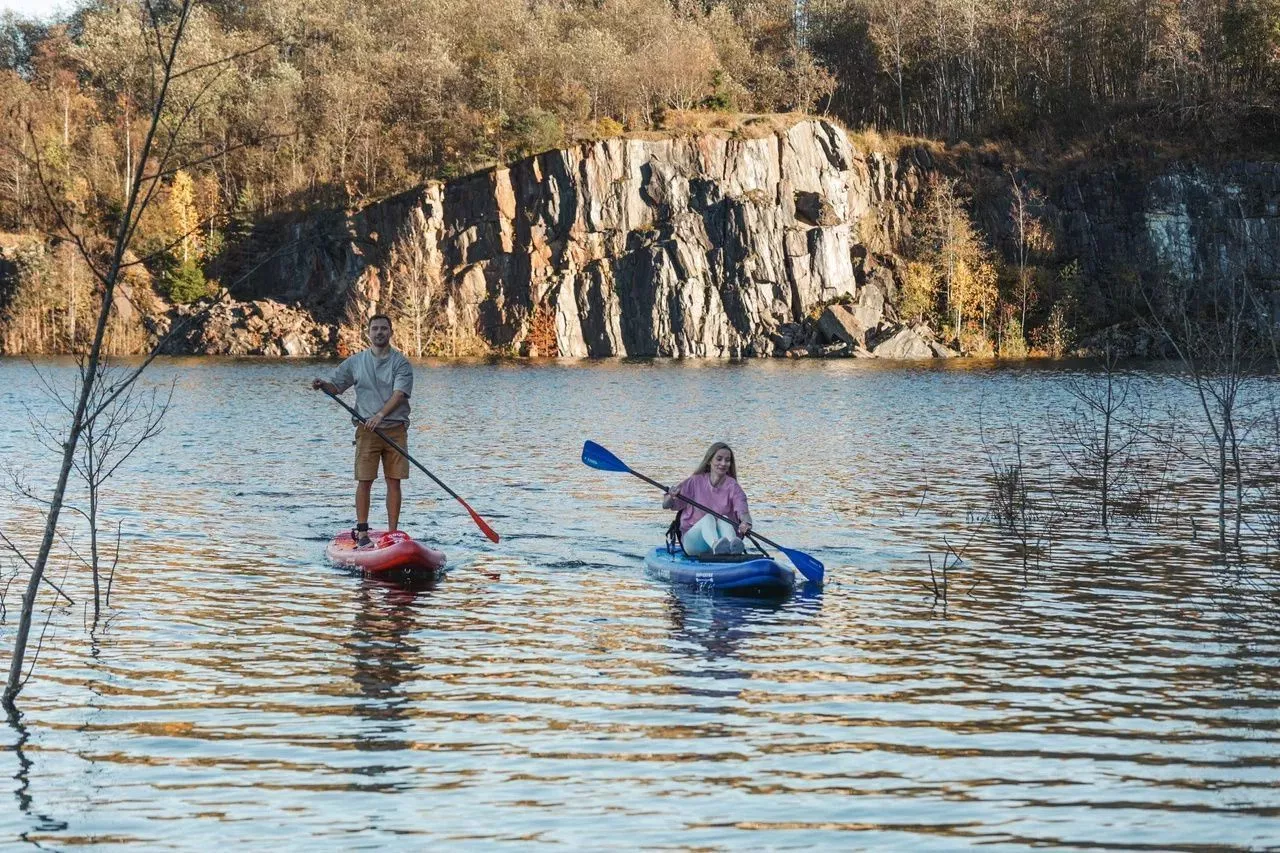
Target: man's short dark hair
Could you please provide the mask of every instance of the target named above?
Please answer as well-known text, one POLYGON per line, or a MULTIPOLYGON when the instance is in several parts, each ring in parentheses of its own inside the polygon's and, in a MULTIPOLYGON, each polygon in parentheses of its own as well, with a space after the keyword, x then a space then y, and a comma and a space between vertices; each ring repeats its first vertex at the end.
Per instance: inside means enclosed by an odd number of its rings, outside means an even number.
POLYGON ((390 317, 386 314, 379 313, 372 316, 368 319, 367 327, 371 327, 374 322, 380 319, 386 321, 389 327, 394 328, 390 317))

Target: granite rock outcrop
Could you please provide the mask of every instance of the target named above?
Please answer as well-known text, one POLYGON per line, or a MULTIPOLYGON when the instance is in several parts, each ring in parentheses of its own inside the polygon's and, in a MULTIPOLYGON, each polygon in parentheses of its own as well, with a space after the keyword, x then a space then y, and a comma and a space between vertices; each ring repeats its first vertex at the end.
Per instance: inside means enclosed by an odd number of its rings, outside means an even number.
MULTIPOLYGON (((445 183, 432 183, 352 213, 330 212, 264 224, 214 271, 241 307, 224 318, 212 313, 207 322, 231 324, 184 339, 193 350, 340 354, 362 344, 354 332, 370 314, 404 305, 408 277, 430 293, 437 333, 474 335, 499 352, 567 356, 660 356, 875 355, 894 358, 956 354, 922 330, 908 330, 894 312, 901 268, 894 253, 904 246, 930 174, 944 169, 927 149, 907 147, 891 155, 861 150, 840 127, 819 119, 800 119, 787 126, 673 138, 614 138, 545 153, 445 183), (269 320, 257 304, 282 302, 286 310, 269 320)), ((1240 273, 1280 291, 1280 165, 1243 163, 1216 169, 1170 163, 1160 169, 1096 168, 1066 175, 1022 174, 1020 179, 1043 190, 1035 212, 1056 234, 1059 261, 1077 260, 1091 281, 1123 280, 1128 267, 1200 281, 1240 273)), ((1012 244, 1008 167, 996 161, 971 165, 965 178, 985 200, 975 214, 984 233, 999 248, 1012 244)))

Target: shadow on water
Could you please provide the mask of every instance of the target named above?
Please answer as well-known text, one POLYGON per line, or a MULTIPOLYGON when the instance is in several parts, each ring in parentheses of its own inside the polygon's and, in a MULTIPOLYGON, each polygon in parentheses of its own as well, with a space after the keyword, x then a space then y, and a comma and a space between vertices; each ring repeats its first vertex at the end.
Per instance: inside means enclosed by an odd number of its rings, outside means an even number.
POLYGON ((362 596, 377 592, 381 592, 385 602, 400 605, 413 605, 422 594, 434 592, 442 584, 443 574, 436 572, 405 571, 407 572, 371 573, 356 573, 362 585, 361 592, 362 596))

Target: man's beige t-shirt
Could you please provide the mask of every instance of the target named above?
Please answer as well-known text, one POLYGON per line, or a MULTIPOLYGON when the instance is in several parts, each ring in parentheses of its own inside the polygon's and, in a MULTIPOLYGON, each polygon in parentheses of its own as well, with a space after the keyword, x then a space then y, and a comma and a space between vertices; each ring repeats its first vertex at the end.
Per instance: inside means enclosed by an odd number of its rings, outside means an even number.
POLYGON ((371 349, 366 349, 345 359, 334 372, 331 381, 340 394, 354 384, 356 391, 356 409, 363 418, 368 418, 380 411, 396 390, 402 391, 407 398, 382 419, 384 423, 408 423, 410 408, 408 399, 412 394, 413 374, 411 365, 402 353, 392 347, 383 358, 376 357, 371 349))

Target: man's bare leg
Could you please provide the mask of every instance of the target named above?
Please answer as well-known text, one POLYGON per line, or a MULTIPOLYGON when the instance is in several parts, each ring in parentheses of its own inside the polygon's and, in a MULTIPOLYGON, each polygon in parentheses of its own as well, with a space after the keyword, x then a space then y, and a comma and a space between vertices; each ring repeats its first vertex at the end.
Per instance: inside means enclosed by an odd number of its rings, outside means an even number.
MULTIPOLYGON (((389 532, 398 531, 398 520, 401 508, 402 499, 401 480, 387 477, 386 482, 387 491, 386 502, 389 532)), ((366 494, 366 514, 367 516, 368 498, 366 494)))
POLYGON ((357 482, 356 497, 356 515, 357 525, 363 525, 367 526, 370 508, 372 481, 361 480, 357 482))

